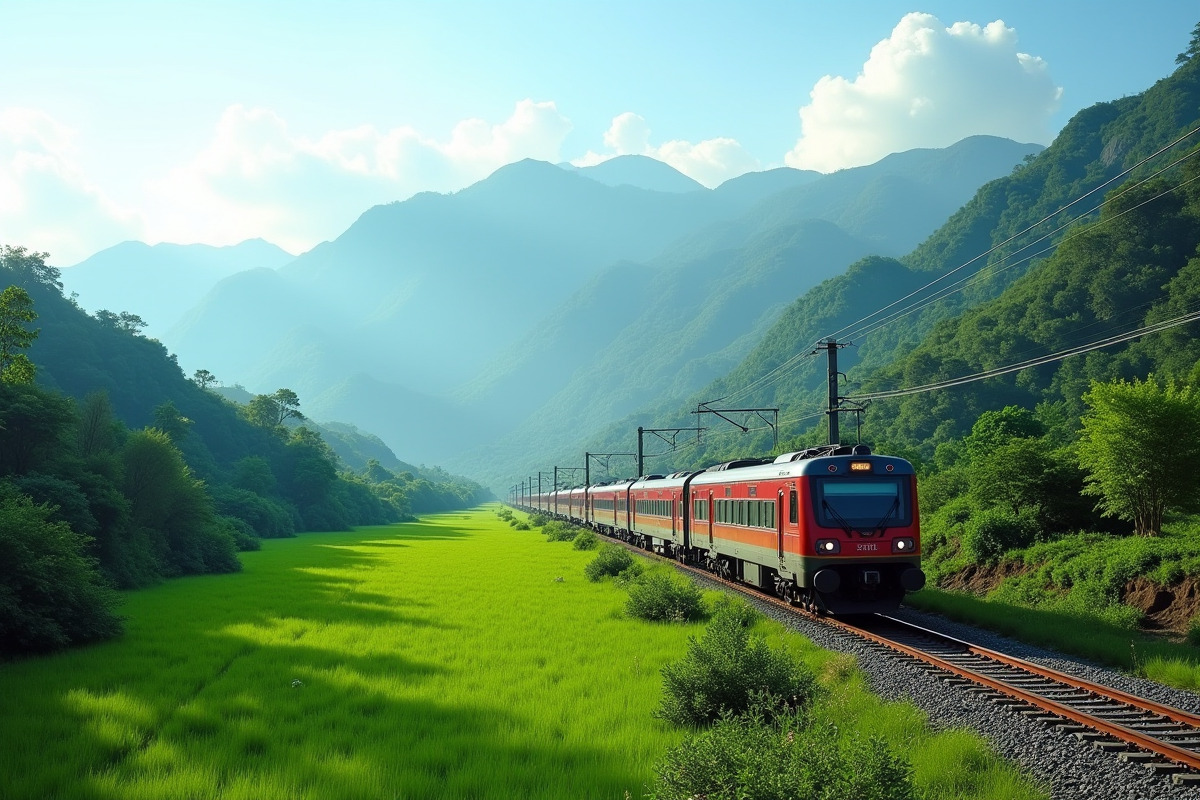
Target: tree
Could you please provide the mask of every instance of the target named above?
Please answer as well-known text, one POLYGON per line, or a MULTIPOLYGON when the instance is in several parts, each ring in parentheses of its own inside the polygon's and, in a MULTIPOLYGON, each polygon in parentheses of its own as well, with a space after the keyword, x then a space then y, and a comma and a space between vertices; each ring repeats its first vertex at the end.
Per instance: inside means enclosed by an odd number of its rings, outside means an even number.
POLYGON ((153 428, 161 431, 166 434, 177 447, 193 425, 193 421, 180 413, 173 401, 168 400, 154 408, 154 421, 153 428))
POLYGON ((117 330, 137 335, 146 327, 147 323, 138 315, 128 312, 115 313, 102 309, 95 313, 95 318, 102 323, 117 330))
POLYGON ((51 288, 61 293, 60 271, 56 268, 48 265, 44 262, 50 255, 45 252, 30 251, 23 247, 4 246, 0 246, 0 268, 12 272, 19 285, 26 286, 32 284, 51 288))
POLYGON ((1200 53, 1200 22, 1193 29, 1189 45, 1185 51, 1177 55, 1175 62, 1178 66, 1189 62, 1200 53))
POLYGON ((244 414, 251 423, 257 426, 270 429, 281 427, 287 419, 304 420, 304 416, 299 410, 300 401, 296 393, 290 389, 282 388, 270 395, 256 395, 245 408, 244 414))
POLYGON ((1164 389, 1150 376, 1145 381, 1094 383, 1083 399, 1088 406, 1078 447, 1079 464, 1086 471, 1084 494, 1101 497, 1096 506, 1102 514, 1133 522, 1136 534, 1150 536, 1161 534, 1164 515, 1168 510, 1189 511, 1200 510, 1200 391, 1169 382, 1164 389))
POLYGON ((0 293, 0 382, 11 383, 33 383, 35 367, 26 355, 19 351, 29 348, 40 332, 36 329, 28 329, 28 325, 38 318, 33 308, 33 301, 25 290, 17 286, 9 286, 0 293))
POLYGON ((215 375, 206 369, 197 369, 192 377, 192 381, 202 389, 207 389, 209 386, 217 383, 217 379, 215 375))

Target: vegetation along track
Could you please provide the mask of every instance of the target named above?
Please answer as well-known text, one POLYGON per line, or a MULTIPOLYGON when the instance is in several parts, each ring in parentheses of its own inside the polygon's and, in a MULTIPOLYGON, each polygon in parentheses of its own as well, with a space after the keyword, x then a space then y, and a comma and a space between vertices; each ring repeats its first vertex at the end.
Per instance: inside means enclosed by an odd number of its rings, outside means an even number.
POLYGON ((846 620, 814 615, 775 597, 699 568, 654 554, 626 542, 620 542, 634 552, 674 563, 677 567, 794 614, 868 641, 873 646, 915 661, 930 672, 945 673, 948 681, 1041 723, 1071 733, 1122 760, 1140 763, 1182 785, 1200 786, 1200 716, 1086 680, 881 614, 861 616, 846 620))

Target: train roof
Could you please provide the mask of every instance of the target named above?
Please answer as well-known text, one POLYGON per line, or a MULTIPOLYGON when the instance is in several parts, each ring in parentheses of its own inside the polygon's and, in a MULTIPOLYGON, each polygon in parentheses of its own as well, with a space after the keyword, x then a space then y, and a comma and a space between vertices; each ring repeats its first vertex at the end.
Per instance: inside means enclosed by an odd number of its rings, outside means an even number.
POLYGON ((716 471, 707 471, 692 480, 692 486, 722 484, 735 481, 739 482, 816 475, 846 474, 850 472, 849 462, 870 462, 872 474, 913 475, 914 470, 910 462, 898 457, 875 455, 822 455, 800 458, 798 452, 782 456, 768 463, 716 471), (785 460, 788 455, 794 458, 785 460))

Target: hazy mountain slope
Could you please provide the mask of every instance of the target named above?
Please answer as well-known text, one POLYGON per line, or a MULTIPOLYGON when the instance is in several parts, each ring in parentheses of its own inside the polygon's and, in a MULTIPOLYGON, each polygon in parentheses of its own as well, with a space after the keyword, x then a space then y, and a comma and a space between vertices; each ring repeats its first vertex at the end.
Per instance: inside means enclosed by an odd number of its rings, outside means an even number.
POLYGON ((504 412, 498 428, 517 427, 481 460, 495 464, 509 455, 520 458, 522 442, 561 443, 602 428, 638 408, 684 398, 738 364, 792 299, 871 252, 902 253, 945 221, 942 210, 949 202, 965 202, 979 185, 967 186, 967 177, 1007 174, 1036 147, 988 137, 977 137, 941 151, 921 151, 807 182, 804 173, 766 178, 764 186, 781 179, 785 190, 753 203, 748 213, 680 239, 664 255, 640 269, 625 264, 586 287, 564 308, 555 308, 549 317, 463 393, 464 401, 504 412), (871 237, 852 236, 824 217, 843 219, 869 232, 871 237), (540 406, 529 402, 539 393, 548 399, 540 406), (797 215, 824 208, 815 218, 797 215), (944 169, 946 187, 937 180, 944 169))
MULTIPOLYGON (((1055 289, 1030 294, 1030 286, 1054 286, 1057 280, 1032 276, 1007 298, 1004 292, 1030 270, 1030 255, 1045 257, 1050 247, 1044 241, 1028 250, 1019 249, 1042 238, 1048 225, 1021 235, 1022 230, 1106 182, 1200 124, 1200 64, 1188 63, 1143 94, 1088 108, 1074 117, 1051 146, 1012 175, 989 183, 939 230, 901 261, 869 258, 797 299, 740 365, 680 404, 646 408, 576 448, 628 447, 632 426, 685 424, 697 400, 733 395, 747 405, 782 406, 792 434, 825 424, 817 414, 824 404, 824 359, 800 359, 798 364, 768 378, 772 370, 807 350, 822 336, 835 334, 858 345, 842 351, 840 367, 849 374, 848 390, 882 381, 891 386, 907 386, 968 373, 991 362, 979 354, 993 351, 996 359, 1023 349, 1020 343, 987 339, 988 317, 1020 315, 1033 302, 1053 307, 1082 292, 1064 278, 1055 289), (1016 236, 1015 240, 978 261, 990 267, 965 290, 914 311, 871 333, 855 322, 1016 236), (985 306, 957 321, 964 311, 995 300, 994 313, 985 306), (944 349, 949 337, 958 338, 959 345, 944 349)), ((933 443, 960 432, 978 410, 1013 396, 1002 392, 985 400, 985 386, 971 390, 941 392, 896 404, 881 403, 867 413, 868 424, 911 445, 918 435, 933 443), (897 422, 897 414, 912 418, 904 426, 897 422)), ((771 446, 766 431, 748 436, 714 436, 704 445, 656 466, 656 470, 717 461, 734 452, 763 452, 771 446)), ((1073 313, 1064 306, 1053 311, 1061 319, 1096 320, 1097 310, 1080 304, 1073 313)), ((1094 279, 1084 262, 1075 281, 1076 287, 1094 279)), ((1118 269, 1108 278, 1133 287, 1133 270, 1123 277, 1118 269)), ((1099 294, 1122 303, 1123 293, 1109 286, 1099 294)), ((1136 179, 1167 163, 1163 158, 1135 173, 1136 179)), ((1093 360, 1065 362, 1062 376, 1093 360)), ((1085 214, 1100 198, 1072 209, 1074 216, 1085 214)), ((1099 248, 1091 270, 1112 254, 1099 248)), ((892 311, 930 296, 921 292, 892 311)), ((1047 349, 1062 340, 1047 338, 1036 346, 1047 349)), ((1118 239, 1108 247, 1120 251, 1126 246, 1118 239)), ((1159 276, 1165 282, 1179 264, 1159 276)), ((1130 290, 1128 303, 1142 295, 1130 290)))
POLYGON ((626 185, 651 191, 672 192, 686 192, 704 190, 704 186, 664 163, 648 156, 636 155, 623 155, 586 167, 578 167, 568 164, 559 165, 569 171, 574 171, 600 183, 610 186, 621 186, 626 185))
POLYGON ((77 293, 79 305, 91 312, 104 309, 116 312, 127 311, 137 314, 148 324, 145 331, 149 336, 160 337, 209 291, 219 280, 241 271, 259 268, 276 269, 295 257, 262 239, 253 239, 231 246, 160 244, 151 246, 141 242, 130 241, 105 249, 74 266, 63 269, 61 277, 66 293, 77 293))
MULTIPOLYGON (((721 201, 710 192, 667 193, 604 185, 546 163, 526 161, 500 169, 487 179, 453 195, 422 194, 402 203, 371 208, 337 240, 320 245, 280 270, 283 297, 249 283, 218 286, 221 302, 207 302, 164 338, 187 365, 201 366, 255 387, 267 379, 265 357, 287 340, 295 324, 317 327, 335 341, 353 341, 356 362, 333 365, 347 374, 359 369, 379 380, 438 390, 469 376, 533 324, 526 310, 560 302, 604 266, 624 258, 647 259, 685 232, 725 215, 721 201), (263 314, 229 314, 230 303, 239 308, 258 307, 263 314), (294 324, 277 324, 281 316, 294 324)), ((311 394, 318 386, 293 387, 311 394)))

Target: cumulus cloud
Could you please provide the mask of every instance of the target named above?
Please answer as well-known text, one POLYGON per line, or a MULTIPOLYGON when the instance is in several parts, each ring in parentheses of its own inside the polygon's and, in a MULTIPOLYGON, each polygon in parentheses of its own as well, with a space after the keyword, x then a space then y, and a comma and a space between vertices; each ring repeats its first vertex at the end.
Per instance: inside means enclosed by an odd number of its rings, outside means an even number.
POLYGON ((604 137, 604 142, 610 152, 600 153, 589 151, 582 157, 571 162, 576 166, 591 166, 620 155, 645 155, 666 163, 702 184, 711 188, 731 178, 759 168, 759 162, 734 139, 721 137, 702 141, 694 144, 684 140, 671 140, 658 145, 650 144, 650 129, 644 117, 631 112, 626 112, 614 118, 604 137))
POLYGON ((77 164, 76 133, 39 110, 17 108, 0 109, 0 243, 49 252, 51 264, 72 265, 99 250, 124 240, 141 236, 144 229, 141 219, 133 212, 119 207, 85 178, 77 164))
POLYGON ((895 28, 889 38, 878 43, 854 80, 826 75, 811 90, 811 102, 800 109, 801 137, 784 159, 789 166, 826 171, 871 163, 888 154, 918 147, 945 147, 970 135, 987 134, 1047 144, 1051 137, 1049 121, 1058 106, 1062 89, 1055 86, 1043 59, 1017 51, 1017 32, 998 20, 983 26, 963 21, 947 27, 936 16, 911 12, 895 28))
POLYGON ((260 236, 296 253, 341 233, 362 211, 375 204, 404 199, 420 191, 454 191, 483 178, 501 166, 523 158, 559 161, 561 144, 572 126, 552 102, 519 101, 509 119, 497 124, 478 119, 462 120, 444 140, 427 137, 408 126, 382 131, 370 126, 327 132, 316 140, 292 133, 286 121, 270 110, 233 105, 223 113, 209 145, 190 162, 149 186, 158 210, 150 217, 155 239, 175 241, 200 241, 223 244, 260 236))

